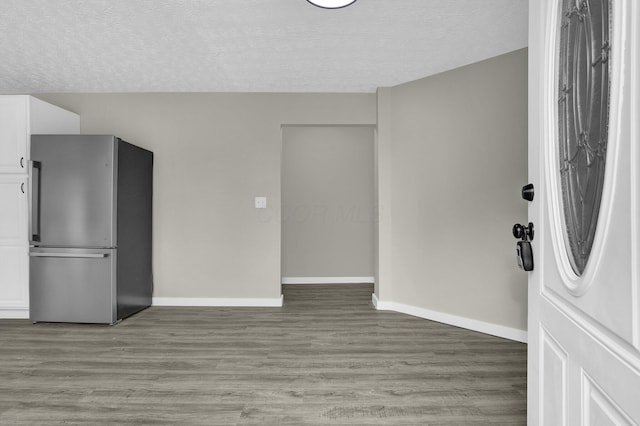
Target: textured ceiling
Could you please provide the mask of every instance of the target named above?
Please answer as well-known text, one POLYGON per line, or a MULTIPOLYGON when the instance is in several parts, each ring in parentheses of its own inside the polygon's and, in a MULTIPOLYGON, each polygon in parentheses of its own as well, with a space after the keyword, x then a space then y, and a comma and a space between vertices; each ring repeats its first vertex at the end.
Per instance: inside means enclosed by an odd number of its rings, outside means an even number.
POLYGON ((527 18, 528 0, 359 0, 350 7, 334 10, 316 8, 303 0, 0 0, 0 93, 93 92, 374 92, 376 88, 396 85, 521 48, 527 46, 527 18))

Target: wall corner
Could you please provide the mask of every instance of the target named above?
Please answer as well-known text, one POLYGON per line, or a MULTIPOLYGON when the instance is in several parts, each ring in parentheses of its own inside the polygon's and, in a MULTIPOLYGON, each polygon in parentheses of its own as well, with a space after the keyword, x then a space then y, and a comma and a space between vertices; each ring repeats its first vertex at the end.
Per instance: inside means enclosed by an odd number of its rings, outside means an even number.
POLYGON ((391 300, 392 265, 391 246, 392 231, 391 226, 391 112, 391 88, 377 88, 377 115, 375 145, 374 151, 375 155, 375 206, 377 217, 375 224, 375 250, 374 261, 375 281, 374 292, 380 300, 391 300))

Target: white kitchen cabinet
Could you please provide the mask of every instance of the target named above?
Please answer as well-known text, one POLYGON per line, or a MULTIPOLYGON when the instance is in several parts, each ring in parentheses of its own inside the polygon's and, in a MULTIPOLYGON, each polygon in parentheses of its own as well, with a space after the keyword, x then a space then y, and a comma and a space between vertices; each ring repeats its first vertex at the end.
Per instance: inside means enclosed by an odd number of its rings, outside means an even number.
POLYGON ((28 101, 26 96, 0 96, 0 173, 10 173, 17 174, 26 173, 29 132, 28 119, 28 101))
POLYGON ((0 175, 0 246, 28 246, 28 201, 27 198, 28 184, 27 175, 0 175))
POLYGON ((28 282, 29 260, 28 255, 29 247, 25 245, 21 247, 4 246, 0 246, 0 318, 29 318, 29 291, 28 282))
POLYGON ((29 215, 28 208, 29 185, 28 178, 30 137, 34 134, 80 134, 80 117, 76 114, 27 95, 0 95, 0 318, 29 318, 29 296, 28 219, 29 215))

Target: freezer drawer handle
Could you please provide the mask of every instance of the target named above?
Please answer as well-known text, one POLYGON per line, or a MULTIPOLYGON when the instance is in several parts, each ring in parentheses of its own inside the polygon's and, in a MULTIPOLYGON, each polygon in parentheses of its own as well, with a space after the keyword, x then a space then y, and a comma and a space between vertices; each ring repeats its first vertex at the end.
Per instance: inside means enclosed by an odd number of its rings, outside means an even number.
POLYGON ((89 254, 67 253, 44 253, 36 252, 34 253, 29 253, 29 256, 34 257, 46 257, 69 258, 103 258, 108 257, 108 253, 93 253, 89 254))

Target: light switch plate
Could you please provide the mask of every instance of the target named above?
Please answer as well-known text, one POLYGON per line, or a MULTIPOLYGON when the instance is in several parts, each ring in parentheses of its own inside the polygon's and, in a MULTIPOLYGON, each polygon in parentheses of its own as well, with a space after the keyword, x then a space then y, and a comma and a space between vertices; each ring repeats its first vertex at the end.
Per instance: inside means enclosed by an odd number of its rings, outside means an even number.
POLYGON ((267 206, 267 204, 266 197, 255 197, 255 208, 257 209, 262 208, 266 208, 267 206))

